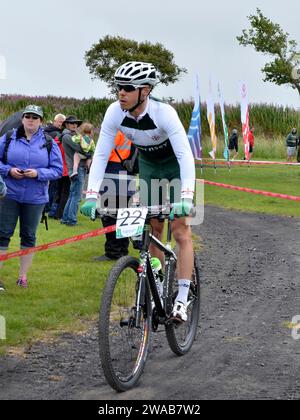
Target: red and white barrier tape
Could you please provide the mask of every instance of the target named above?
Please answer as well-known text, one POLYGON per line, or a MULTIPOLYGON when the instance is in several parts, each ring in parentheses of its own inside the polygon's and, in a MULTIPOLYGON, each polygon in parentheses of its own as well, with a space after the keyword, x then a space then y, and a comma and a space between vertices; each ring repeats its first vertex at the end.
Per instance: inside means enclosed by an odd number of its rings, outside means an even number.
MULTIPOLYGON (((295 167, 300 166, 300 163, 292 162, 287 162, 281 161, 283 162, 277 161, 252 161, 252 159, 249 163, 247 160, 231 160, 230 163, 232 165, 278 165, 297 166, 295 167)), ((216 163, 225 165, 228 164, 228 161, 223 159, 216 159, 216 163)), ((205 164, 214 165, 215 161, 203 159, 203 164, 205 164)), ((201 162, 197 161, 195 166, 201 166, 201 162)))
POLYGON ((259 190, 248 188, 235 186, 226 184, 208 181, 204 180, 205 184, 224 188, 234 190, 251 193, 266 196, 277 198, 285 199, 295 201, 299 201, 300 203, 300 198, 299 196, 295 196, 277 193, 275 193, 259 190))
POLYGON ((29 254, 50 249, 59 247, 68 244, 88 239, 95 237, 105 235, 103 234, 114 232, 116 229, 116 225, 101 229, 100 229, 76 236, 62 240, 39 246, 36 247, 0 255, 0 261, 3 261, 29 254))
MULTIPOLYGON (((88 239, 95 237, 104 235, 108 233, 114 232, 116 229, 116 225, 104 228, 89 232, 69 238, 61 240, 47 244, 41 245, 36 247, 0 255, 0 262, 4 261, 25 255, 50 249, 59 247, 68 244, 88 239)), ((251 193, 260 195, 300 202, 300 197, 277 193, 273 193, 265 191, 236 186, 204 180, 204 184, 208 185, 220 187, 228 189, 233 190, 251 193)), ((198 179, 197 181, 203 181, 198 179)))

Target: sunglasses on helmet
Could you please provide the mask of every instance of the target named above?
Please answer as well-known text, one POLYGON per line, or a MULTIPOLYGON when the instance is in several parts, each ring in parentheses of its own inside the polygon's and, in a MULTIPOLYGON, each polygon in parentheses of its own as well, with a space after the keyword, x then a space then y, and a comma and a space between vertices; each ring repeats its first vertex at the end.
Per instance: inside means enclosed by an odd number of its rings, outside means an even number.
POLYGON ((120 91, 123 89, 125 92, 129 93, 127 92, 132 92, 138 89, 140 87, 136 87, 132 85, 122 85, 118 84, 116 85, 119 92, 120 91))

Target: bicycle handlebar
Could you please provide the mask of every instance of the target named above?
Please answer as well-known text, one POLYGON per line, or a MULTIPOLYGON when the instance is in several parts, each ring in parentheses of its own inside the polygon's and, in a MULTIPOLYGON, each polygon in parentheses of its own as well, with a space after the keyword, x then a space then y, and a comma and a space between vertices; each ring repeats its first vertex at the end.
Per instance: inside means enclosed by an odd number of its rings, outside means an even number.
MULTIPOLYGON (((162 219, 169 219, 171 209, 173 208, 172 204, 169 204, 165 205, 146 206, 140 207, 131 207, 136 209, 147 208, 148 210, 147 219, 149 219, 154 218, 159 216, 162 219)), ((98 209, 97 207, 96 212, 96 213, 98 217, 107 216, 117 219, 117 215, 120 208, 104 208, 98 209)), ((193 207, 188 217, 195 217, 196 213, 195 207, 193 207)))

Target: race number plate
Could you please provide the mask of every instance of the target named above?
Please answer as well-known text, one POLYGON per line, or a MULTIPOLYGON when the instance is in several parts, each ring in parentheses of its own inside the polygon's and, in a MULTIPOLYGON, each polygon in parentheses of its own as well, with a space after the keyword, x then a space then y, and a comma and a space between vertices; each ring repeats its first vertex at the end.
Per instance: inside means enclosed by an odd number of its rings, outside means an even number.
POLYGON ((117 218, 116 231, 116 238, 118 239, 135 236, 138 236, 142 234, 148 210, 147 208, 129 208, 127 209, 119 209, 117 218))

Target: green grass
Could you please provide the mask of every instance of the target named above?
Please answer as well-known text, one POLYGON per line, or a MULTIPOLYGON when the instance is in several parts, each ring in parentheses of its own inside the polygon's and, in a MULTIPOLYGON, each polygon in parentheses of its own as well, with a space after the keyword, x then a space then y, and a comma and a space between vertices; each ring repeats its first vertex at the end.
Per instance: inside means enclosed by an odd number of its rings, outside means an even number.
MULTIPOLYGON (((286 161, 286 150, 285 137, 281 137, 267 138, 263 136, 255 136, 255 149, 251 160, 265 160, 286 161)), ((202 145, 203 149, 203 159, 207 158, 211 159, 209 153, 212 149, 211 141, 209 137, 204 137, 202 145)), ((219 136, 217 146, 217 153, 216 157, 219 158, 224 159, 223 155, 224 149, 224 138, 220 137, 219 136)), ((240 134, 239 139, 239 154, 237 159, 243 159, 244 156, 242 136, 240 134)))
MULTIPOLYGON (((103 253, 104 237, 98 237, 42 252, 36 254, 31 268, 28 274, 29 284, 28 290, 22 290, 16 287, 15 283, 18 276, 18 259, 10 260, 4 263, 3 269, 0 271, 2 279, 7 289, 5 293, 0 294, 0 314, 6 318, 7 341, 0 341, 0 352, 5 350, 7 346, 21 345, 31 340, 52 336, 63 330, 82 330, 82 322, 93 319, 97 316, 100 296, 108 271, 113 264, 109 262, 101 263, 92 261, 92 257, 103 253)), ((80 216, 79 219, 80 227, 65 227, 57 221, 50 220, 48 233, 41 224, 38 231, 38 244, 48 243, 97 229, 100 223, 94 223, 80 216)), ((10 249, 12 251, 18 249, 18 233, 16 230, 10 249)))
MULTIPOLYGON (((205 167, 201 177, 200 169, 196 169, 198 178, 203 178, 207 180, 260 190, 291 195, 300 196, 300 168, 294 167, 276 165, 272 165, 262 167, 253 165, 252 167, 242 166, 243 167, 233 166, 230 173, 227 167, 217 169, 216 175, 213 167, 205 167)), ((255 212, 291 216, 300 217, 300 203, 278 198, 266 197, 243 192, 235 191, 213 186, 205 185, 205 203, 220 206, 225 208, 243 211, 255 212)))
MULTIPOLYGON (((28 274, 29 282, 29 288, 25 290, 18 289, 15 284, 18 274, 19 260, 15 259, 5 262, 0 274, 8 290, 0 295, 0 314, 6 318, 7 328, 7 340, 0 342, 0 354, 13 346, 21 346, 37 339, 47 339, 55 337, 63 331, 80 331, 86 329, 86 323, 96 318, 98 313, 101 293, 109 270, 113 264, 109 262, 103 263, 93 262, 92 257, 103 253, 104 237, 98 237, 42 252, 36 254, 31 268, 28 274)), ((266 167, 254 166, 248 170, 247 166, 239 167, 234 166, 229 174, 228 168, 218 168, 216 175, 213 168, 204 168, 204 178, 208 180, 269 191, 300 196, 300 168, 281 166, 270 166, 266 167)), ((233 191, 211 186, 205 186, 205 203, 237 210, 300 217, 300 203, 286 200, 260 196, 242 192, 233 191)), ((79 215, 79 226, 71 228, 61 225, 56 221, 50 219, 48 233, 41 224, 38 231, 38 244, 44 244, 100 228, 98 222, 94 223, 79 215)), ((17 229, 9 250, 17 250, 19 241, 17 229)), ((130 253, 137 255, 137 251, 131 248, 130 253)), ((200 169, 198 169, 198 178, 201 178, 200 169)))

